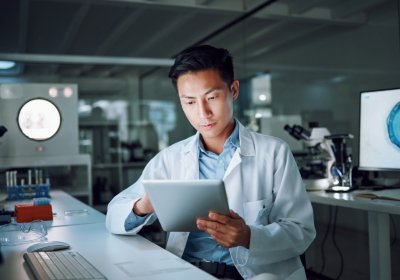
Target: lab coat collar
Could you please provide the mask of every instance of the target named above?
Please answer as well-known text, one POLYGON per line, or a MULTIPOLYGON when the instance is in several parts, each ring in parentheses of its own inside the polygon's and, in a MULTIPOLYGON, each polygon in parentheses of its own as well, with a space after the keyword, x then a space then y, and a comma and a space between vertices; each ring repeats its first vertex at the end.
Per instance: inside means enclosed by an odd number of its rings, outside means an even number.
POLYGON ((186 154, 191 153, 195 153, 197 156, 198 146, 199 141, 200 137, 199 132, 196 133, 196 134, 189 138, 187 142, 184 146, 182 150, 183 153, 186 154))
POLYGON ((184 145, 181 151, 183 160, 182 164, 186 167, 186 169, 182 179, 199 179, 199 175, 198 146, 198 140, 199 138, 197 134, 187 139, 187 141, 184 145))
POLYGON ((239 129, 240 149, 240 154, 243 156, 255 156, 255 151, 254 142, 251 136, 250 131, 246 128, 238 121, 237 120, 237 124, 239 125, 239 129))

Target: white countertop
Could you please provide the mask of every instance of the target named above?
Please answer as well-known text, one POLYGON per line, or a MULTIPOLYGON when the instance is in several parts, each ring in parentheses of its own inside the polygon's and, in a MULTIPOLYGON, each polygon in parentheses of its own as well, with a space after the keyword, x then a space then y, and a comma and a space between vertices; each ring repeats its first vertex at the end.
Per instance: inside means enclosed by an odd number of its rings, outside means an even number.
POLYGON ((351 192, 345 193, 330 193, 323 191, 309 191, 308 194, 311 202, 316 203, 328 205, 345 207, 350 208, 363 210, 380 212, 399 215, 400 213, 400 201, 396 201, 379 199, 374 199, 357 197, 356 195, 362 193, 371 193, 375 194, 379 196, 389 196, 394 197, 400 199, 400 189, 392 189, 390 190, 375 191, 365 190, 356 190, 351 192))

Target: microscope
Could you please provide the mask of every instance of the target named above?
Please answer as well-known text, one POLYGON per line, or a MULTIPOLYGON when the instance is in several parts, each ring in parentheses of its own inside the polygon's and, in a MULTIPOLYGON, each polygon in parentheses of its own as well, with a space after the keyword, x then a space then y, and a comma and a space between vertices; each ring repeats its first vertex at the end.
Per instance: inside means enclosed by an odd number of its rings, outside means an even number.
POLYGON ((295 154, 299 169, 307 190, 323 190, 337 192, 352 191, 352 166, 351 155, 348 155, 346 149, 346 139, 353 138, 352 134, 342 134, 332 135, 326 127, 318 127, 317 123, 313 122, 309 124, 311 130, 308 130, 299 125, 292 125, 294 126, 285 125, 284 129, 295 139, 303 141, 307 149, 307 153, 295 154))
POLYGON ((332 167, 331 171, 333 175, 333 185, 326 191, 335 192, 344 192, 351 191, 355 188, 352 183, 352 172, 353 166, 351 154, 347 153, 346 143, 346 139, 352 139, 354 138, 352 134, 336 134, 334 135, 326 136, 326 138, 332 141, 334 145, 333 148, 335 156, 335 163, 332 167))

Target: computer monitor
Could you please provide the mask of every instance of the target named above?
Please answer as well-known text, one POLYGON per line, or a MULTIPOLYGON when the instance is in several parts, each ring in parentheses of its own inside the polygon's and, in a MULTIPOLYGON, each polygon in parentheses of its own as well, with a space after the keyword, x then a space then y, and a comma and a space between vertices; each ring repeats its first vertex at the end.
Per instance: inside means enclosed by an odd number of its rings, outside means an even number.
POLYGON ((381 90, 361 92, 360 99, 360 134, 359 157, 359 169, 363 170, 378 171, 382 170, 391 171, 400 171, 400 89, 391 89, 389 90, 381 90))

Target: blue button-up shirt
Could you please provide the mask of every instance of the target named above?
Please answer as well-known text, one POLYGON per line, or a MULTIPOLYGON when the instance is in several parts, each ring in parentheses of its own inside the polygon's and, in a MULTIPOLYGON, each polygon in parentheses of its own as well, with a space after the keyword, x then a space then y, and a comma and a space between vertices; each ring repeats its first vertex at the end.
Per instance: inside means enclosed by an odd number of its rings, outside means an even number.
MULTIPOLYGON (((232 133, 225 143, 223 152, 219 155, 205 149, 202 141, 199 141, 199 175, 200 179, 223 179, 224 175, 233 156, 237 148, 240 146, 238 125, 236 124, 232 133)), ((189 236, 182 258, 188 261, 194 261, 203 260, 219 262, 223 262, 230 265, 233 265, 233 263, 228 249, 223 247, 214 241, 207 233, 201 232, 192 232, 189 236)), ((147 216, 143 217, 136 216, 133 211, 132 211, 125 221, 125 230, 130 230, 144 222, 147 216)))
MULTIPOLYGON (((199 140, 199 169, 200 179, 223 179, 224 175, 233 156, 239 144, 239 136, 238 125, 235 124, 235 128, 230 136, 226 141, 224 145, 224 149, 222 153, 218 155, 210 151, 205 150, 203 143, 199 140)), ((182 258, 188 261, 203 260, 219 262, 223 262, 233 266, 233 263, 228 249, 223 247, 217 243, 205 232, 192 232, 189 236, 185 250, 183 254, 182 258)))

